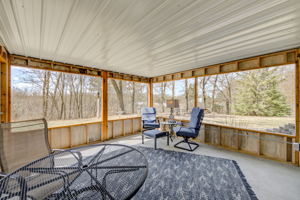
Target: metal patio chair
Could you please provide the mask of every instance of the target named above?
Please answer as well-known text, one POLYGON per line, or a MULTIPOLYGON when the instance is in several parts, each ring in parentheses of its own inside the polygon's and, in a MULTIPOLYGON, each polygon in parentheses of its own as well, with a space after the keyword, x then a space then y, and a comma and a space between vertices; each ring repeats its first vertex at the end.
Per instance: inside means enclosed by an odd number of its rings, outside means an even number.
POLYGON ((175 126, 174 131, 178 137, 179 135, 185 139, 181 141, 174 145, 174 147, 179 148, 184 150, 193 151, 200 146, 196 143, 188 140, 191 138, 195 138, 198 136, 202 123, 202 122, 204 115, 204 109, 193 107, 191 115, 189 125, 188 127, 182 127, 184 126, 176 127, 175 126), (180 147, 179 144, 180 144, 183 143, 187 144, 189 148, 180 147), (193 145, 195 146, 193 149, 191 145, 193 145))
POLYGON ((0 164, 2 175, 3 176, 8 173, 12 172, 21 167, 33 161, 46 156, 53 152, 50 147, 48 140, 48 130, 47 123, 45 119, 39 119, 35 120, 31 120, 15 122, 8 123, 4 123, 0 124, 0 164))
MULTIPOLYGON (((65 175, 60 173, 56 173, 55 168, 55 162, 59 162, 52 159, 42 159, 57 151, 72 152, 69 150, 51 149, 48 140, 48 129, 46 119, 35 119, 37 120, 17 121, 19 122, 4 123, 0 124, 0 165, 1 169, 0 176, 0 191, 8 196, 24 189, 23 187, 28 187, 37 188, 34 192, 34 196, 41 197, 46 194, 50 194, 54 192, 68 184, 71 184, 75 177, 76 176, 71 176, 65 177, 65 175), (30 164, 32 165, 32 170, 36 168, 39 169, 37 173, 30 170, 21 170, 30 164), (47 176, 55 177, 58 180, 45 182, 47 176), (14 175, 13 178, 7 175, 11 173, 15 173, 16 170, 22 171, 22 173, 14 175), (10 189, 10 192, 2 190, 4 186, 10 189), (2 179, 6 184, 1 183, 2 179), (37 162, 37 160, 42 160, 44 161, 37 162)), ((81 162, 81 157, 78 152, 77 155, 80 164, 81 162)))
POLYGON ((153 107, 145 107, 144 109, 143 107, 141 114, 142 112, 142 124, 143 130, 152 130, 160 127, 159 121, 156 118, 156 109, 153 107))

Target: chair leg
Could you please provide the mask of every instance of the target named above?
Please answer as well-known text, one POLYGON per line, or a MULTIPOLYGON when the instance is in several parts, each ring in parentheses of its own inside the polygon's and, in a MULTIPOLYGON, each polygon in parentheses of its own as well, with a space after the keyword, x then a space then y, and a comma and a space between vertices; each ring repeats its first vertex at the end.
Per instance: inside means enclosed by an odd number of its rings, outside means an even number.
POLYGON ((142 144, 144 144, 144 135, 142 131, 142 144))
POLYGON ((167 144, 169 147, 169 137, 170 137, 169 133, 167 133, 167 144))
POLYGON ((154 141, 154 148, 156 151, 157 147, 157 138, 155 136, 154 141))
POLYGON ((185 150, 192 151, 196 150, 199 146, 199 144, 194 142, 189 141, 187 137, 185 137, 184 140, 181 141, 175 144, 174 147, 177 148, 185 150), (182 143, 187 143, 189 147, 190 148, 186 148, 178 146, 178 145, 182 143), (193 149, 191 145, 195 145, 195 146, 193 149))

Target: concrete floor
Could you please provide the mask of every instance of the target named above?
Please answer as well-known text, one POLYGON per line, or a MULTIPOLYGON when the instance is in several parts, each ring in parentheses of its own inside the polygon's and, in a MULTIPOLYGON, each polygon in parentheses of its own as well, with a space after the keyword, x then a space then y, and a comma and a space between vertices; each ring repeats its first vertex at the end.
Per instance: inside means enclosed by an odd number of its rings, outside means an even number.
MULTIPOLYGON (((300 200, 300 168, 291 165, 256 157, 245 154, 230 151, 220 148, 204 144, 200 144, 200 147, 192 153, 217 157, 225 158, 235 160, 239 163, 239 165, 247 179, 249 184, 251 185, 258 198, 262 200, 300 200)), ((154 147, 154 141, 151 139, 145 139, 145 145, 141 144, 141 134, 111 140, 106 143, 122 144, 129 145, 137 145, 150 147, 154 147)), ((172 143, 168 147, 166 144, 166 138, 160 138, 158 141, 158 148, 169 150, 188 152, 172 147, 178 139, 172 143)))

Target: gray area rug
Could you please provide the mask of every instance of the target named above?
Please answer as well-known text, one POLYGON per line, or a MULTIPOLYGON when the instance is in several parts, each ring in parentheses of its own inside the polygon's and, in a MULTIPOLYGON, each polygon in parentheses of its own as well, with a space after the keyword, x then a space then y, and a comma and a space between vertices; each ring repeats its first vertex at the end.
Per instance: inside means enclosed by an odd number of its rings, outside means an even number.
POLYGON ((219 158, 172 151, 162 150, 155 150, 151 148, 138 147, 145 155, 148 160, 149 166, 148 176, 144 184, 133 198, 135 200, 140 200, 144 199, 149 200, 189 200, 193 199, 210 200, 236 200, 256 200, 257 198, 239 167, 236 161, 219 158))

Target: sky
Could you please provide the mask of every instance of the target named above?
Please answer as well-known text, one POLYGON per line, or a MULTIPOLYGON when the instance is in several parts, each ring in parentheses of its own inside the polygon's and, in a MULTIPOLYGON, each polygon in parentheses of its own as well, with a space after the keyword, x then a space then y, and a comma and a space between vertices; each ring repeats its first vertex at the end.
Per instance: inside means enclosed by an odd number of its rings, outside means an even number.
POLYGON ((24 72, 33 70, 32 69, 28 69, 23 67, 20 67, 12 66, 11 72, 11 76, 12 86, 16 88, 24 89, 30 87, 32 87, 32 85, 28 83, 24 83, 24 77, 25 79, 27 75, 28 77, 28 73, 24 73, 24 72))

